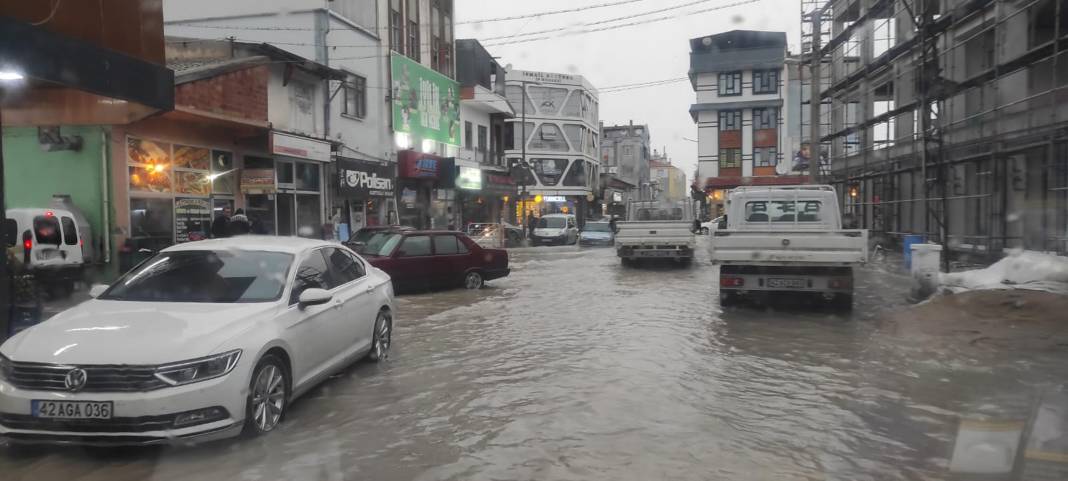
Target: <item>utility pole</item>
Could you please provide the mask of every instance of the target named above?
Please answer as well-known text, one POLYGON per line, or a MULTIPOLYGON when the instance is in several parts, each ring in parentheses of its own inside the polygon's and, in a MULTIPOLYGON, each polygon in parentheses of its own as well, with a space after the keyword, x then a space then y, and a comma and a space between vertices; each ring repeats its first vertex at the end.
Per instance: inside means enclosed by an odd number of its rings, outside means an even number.
POLYGON ((527 81, 521 82, 521 89, 522 93, 521 100, 521 155, 520 166, 523 170, 523 174, 521 178, 521 191, 520 200, 522 207, 522 220, 521 227, 526 231, 528 226, 527 217, 527 213, 528 209, 526 197, 527 197, 526 180, 529 173, 526 150, 527 139, 526 126, 527 81))
POLYGON ((819 184, 819 172, 821 157, 820 108, 822 103, 821 96, 821 34, 822 28, 821 23, 822 9, 817 9, 811 13, 812 42, 812 52, 810 58, 810 77, 811 81, 810 106, 810 130, 809 153, 809 163, 810 183, 819 184))

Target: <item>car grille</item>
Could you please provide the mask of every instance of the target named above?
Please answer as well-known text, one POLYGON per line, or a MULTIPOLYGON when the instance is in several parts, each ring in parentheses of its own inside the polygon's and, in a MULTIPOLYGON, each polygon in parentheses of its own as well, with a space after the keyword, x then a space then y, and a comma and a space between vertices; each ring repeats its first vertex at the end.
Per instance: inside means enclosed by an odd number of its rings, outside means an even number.
POLYGON ((11 362, 5 374, 10 383, 21 389, 48 391, 68 391, 65 382, 65 377, 72 369, 79 368, 86 371, 86 384, 78 391, 83 392, 139 392, 150 391, 169 386, 165 382, 155 377, 155 366, 128 366, 88 365, 74 366, 37 363, 11 362))

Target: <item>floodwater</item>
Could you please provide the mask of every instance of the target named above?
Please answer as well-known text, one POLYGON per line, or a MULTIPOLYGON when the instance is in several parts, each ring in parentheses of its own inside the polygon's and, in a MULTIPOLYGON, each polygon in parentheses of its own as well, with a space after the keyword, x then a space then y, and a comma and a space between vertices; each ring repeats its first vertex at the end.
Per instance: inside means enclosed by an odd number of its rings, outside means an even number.
MULTIPOLYGON (((356 480, 487 480, 491 479, 612 480, 686 479, 701 480, 918 480, 969 479, 964 471, 1014 469, 1012 476, 979 479, 1068 479, 1057 462, 1027 460, 1010 440, 1034 436, 1034 426, 1064 424, 1065 398, 1056 394, 1067 356, 1029 353, 983 354, 962 349, 933 349, 885 334, 877 321, 880 312, 906 308, 907 280, 891 270, 869 267, 859 272, 856 308, 846 315, 799 307, 721 309, 718 304, 716 269, 702 256, 691 267, 657 266, 623 268, 611 249, 521 248, 511 251, 513 274, 478 291, 459 290, 400 297, 393 352, 385 365, 357 364, 295 402, 281 429, 263 438, 227 441, 191 448, 98 450, 48 449, 0 454, 0 471, 4 480, 356 480)), ((1045 451, 1058 451, 1065 429, 1040 434, 1045 451)))

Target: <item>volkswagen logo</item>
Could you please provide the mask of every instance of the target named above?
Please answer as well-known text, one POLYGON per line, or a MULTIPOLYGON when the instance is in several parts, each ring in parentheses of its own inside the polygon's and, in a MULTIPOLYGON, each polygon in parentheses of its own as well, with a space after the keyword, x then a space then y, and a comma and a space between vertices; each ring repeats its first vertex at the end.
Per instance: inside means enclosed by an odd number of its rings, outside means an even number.
POLYGON ((85 370, 79 368, 75 368, 68 372, 65 377, 64 380, 65 387, 70 391, 75 392, 81 390, 85 385, 87 381, 87 374, 85 370))

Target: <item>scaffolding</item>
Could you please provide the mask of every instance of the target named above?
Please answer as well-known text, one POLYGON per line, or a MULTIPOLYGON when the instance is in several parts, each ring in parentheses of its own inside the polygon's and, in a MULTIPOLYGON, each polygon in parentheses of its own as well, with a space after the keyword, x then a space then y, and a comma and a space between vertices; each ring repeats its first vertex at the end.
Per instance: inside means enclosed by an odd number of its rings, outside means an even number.
POLYGON ((1068 116, 1068 35, 1068 7, 1060 0, 801 0, 803 59, 809 69, 815 61, 827 82, 820 92, 820 140, 830 159, 829 176, 822 180, 837 186, 844 206, 877 238, 892 242, 916 233, 941 244, 957 258, 966 254, 997 258, 1007 249, 1022 248, 1061 253, 1068 253, 1068 116))

